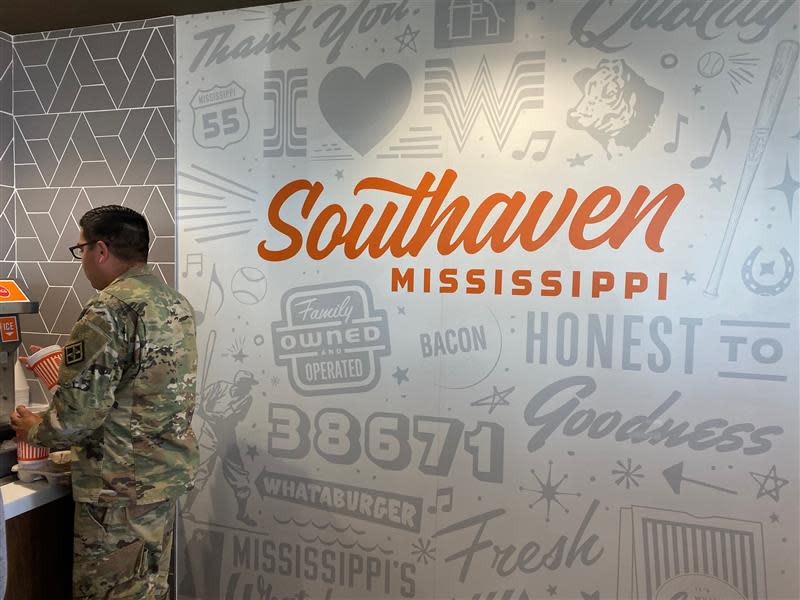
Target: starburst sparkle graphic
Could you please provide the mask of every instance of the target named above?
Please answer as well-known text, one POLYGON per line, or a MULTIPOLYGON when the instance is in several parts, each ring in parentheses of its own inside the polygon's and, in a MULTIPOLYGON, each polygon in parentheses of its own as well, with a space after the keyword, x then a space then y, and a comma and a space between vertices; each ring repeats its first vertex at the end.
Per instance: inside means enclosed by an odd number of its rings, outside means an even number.
POLYGON ((525 491, 539 494, 539 498, 530 506, 531 508, 544 499, 546 502, 546 521, 550 522, 550 512, 553 501, 560 506, 566 514, 570 512, 568 508, 564 506, 558 498, 558 496, 573 496, 580 497, 582 493, 576 493, 562 492, 558 490, 562 483, 567 479, 567 475, 563 475, 557 483, 552 483, 552 466, 553 462, 549 461, 548 473, 546 482, 543 482, 536 473, 535 469, 531 469, 531 472, 536 479, 539 485, 539 489, 529 489, 521 486, 519 491, 525 491))
POLYGON ((639 472, 643 467, 639 464, 634 467, 632 464, 632 459, 628 458, 625 464, 619 460, 615 462, 621 469, 614 469, 611 471, 612 475, 617 476, 615 483, 619 486, 624 482, 626 489, 630 489, 633 484, 636 488, 641 484, 636 480, 644 478, 643 474, 639 472))
POLYGON ((233 345, 228 348, 228 351, 234 360, 235 362, 239 362, 243 363, 245 358, 247 358, 249 355, 244 352, 245 337, 235 339, 233 345))
POLYGON ((435 555, 436 549, 432 545, 432 540, 429 539, 423 542, 422 538, 418 538, 418 541, 412 543, 412 549, 411 554, 416 557, 416 563, 423 562, 426 566, 429 561, 435 560, 435 555))

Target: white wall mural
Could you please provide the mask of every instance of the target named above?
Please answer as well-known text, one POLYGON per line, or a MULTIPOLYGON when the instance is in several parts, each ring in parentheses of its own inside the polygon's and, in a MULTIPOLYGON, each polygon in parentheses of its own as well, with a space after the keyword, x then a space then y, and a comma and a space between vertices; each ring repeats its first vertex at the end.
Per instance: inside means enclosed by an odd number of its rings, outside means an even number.
POLYGON ((798 290, 794 264, 798 254, 798 5, 794 2, 738 3, 480 0, 301 2, 177 18, 179 285, 198 309, 202 391, 194 424, 201 438, 202 474, 181 515, 178 584, 181 598, 438 599, 443 600, 798 598, 798 290))

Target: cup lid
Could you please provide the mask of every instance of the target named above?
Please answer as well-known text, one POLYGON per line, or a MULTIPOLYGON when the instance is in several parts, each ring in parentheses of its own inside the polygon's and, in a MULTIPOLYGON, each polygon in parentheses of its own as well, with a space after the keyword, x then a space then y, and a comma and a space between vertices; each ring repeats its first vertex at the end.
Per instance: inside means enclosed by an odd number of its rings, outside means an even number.
POLYGON ((52 345, 42 348, 38 351, 28 356, 28 362, 29 366, 31 366, 45 357, 55 352, 61 352, 62 348, 57 345, 52 345))

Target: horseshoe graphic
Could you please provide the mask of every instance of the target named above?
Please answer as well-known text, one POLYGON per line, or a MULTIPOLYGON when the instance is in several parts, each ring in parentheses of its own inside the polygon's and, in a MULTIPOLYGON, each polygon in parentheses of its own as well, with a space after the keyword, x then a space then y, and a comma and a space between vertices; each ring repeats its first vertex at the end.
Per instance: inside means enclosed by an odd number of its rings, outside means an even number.
POLYGON ((791 256, 787 250, 782 247, 779 251, 783 259, 784 265, 784 274, 780 281, 772 285, 765 285, 758 282, 755 278, 753 272, 755 261, 759 254, 762 250, 762 246, 757 246, 748 256, 742 267, 741 274, 744 285, 750 291, 758 295, 765 296, 774 296, 779 294, 786 290, 792 281, 794 273, 794 264, 791 256))

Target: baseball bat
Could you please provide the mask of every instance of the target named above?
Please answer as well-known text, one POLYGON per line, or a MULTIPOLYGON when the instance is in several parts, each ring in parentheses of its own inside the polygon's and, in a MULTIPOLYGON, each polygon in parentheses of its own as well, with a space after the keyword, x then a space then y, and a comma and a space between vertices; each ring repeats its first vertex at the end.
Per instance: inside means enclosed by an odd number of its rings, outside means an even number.
POLYGON ((795 65, 800 45, 793 40, 783 40, 778 44, 767 79, 749 143, 736 194, 720 247, 710 276, 704 291, 705 295, 717 298, 719 288, 726 263, 740 218, 751 186, 761 161, 795 65))
POLYGON ((197 386, 198 392, 200 392, 205 389, 207 379, 211 363, 213 356, 216 339, 216 331, 212 329, 209 333, 204 355, 204 360, 202 378, 197 386))

